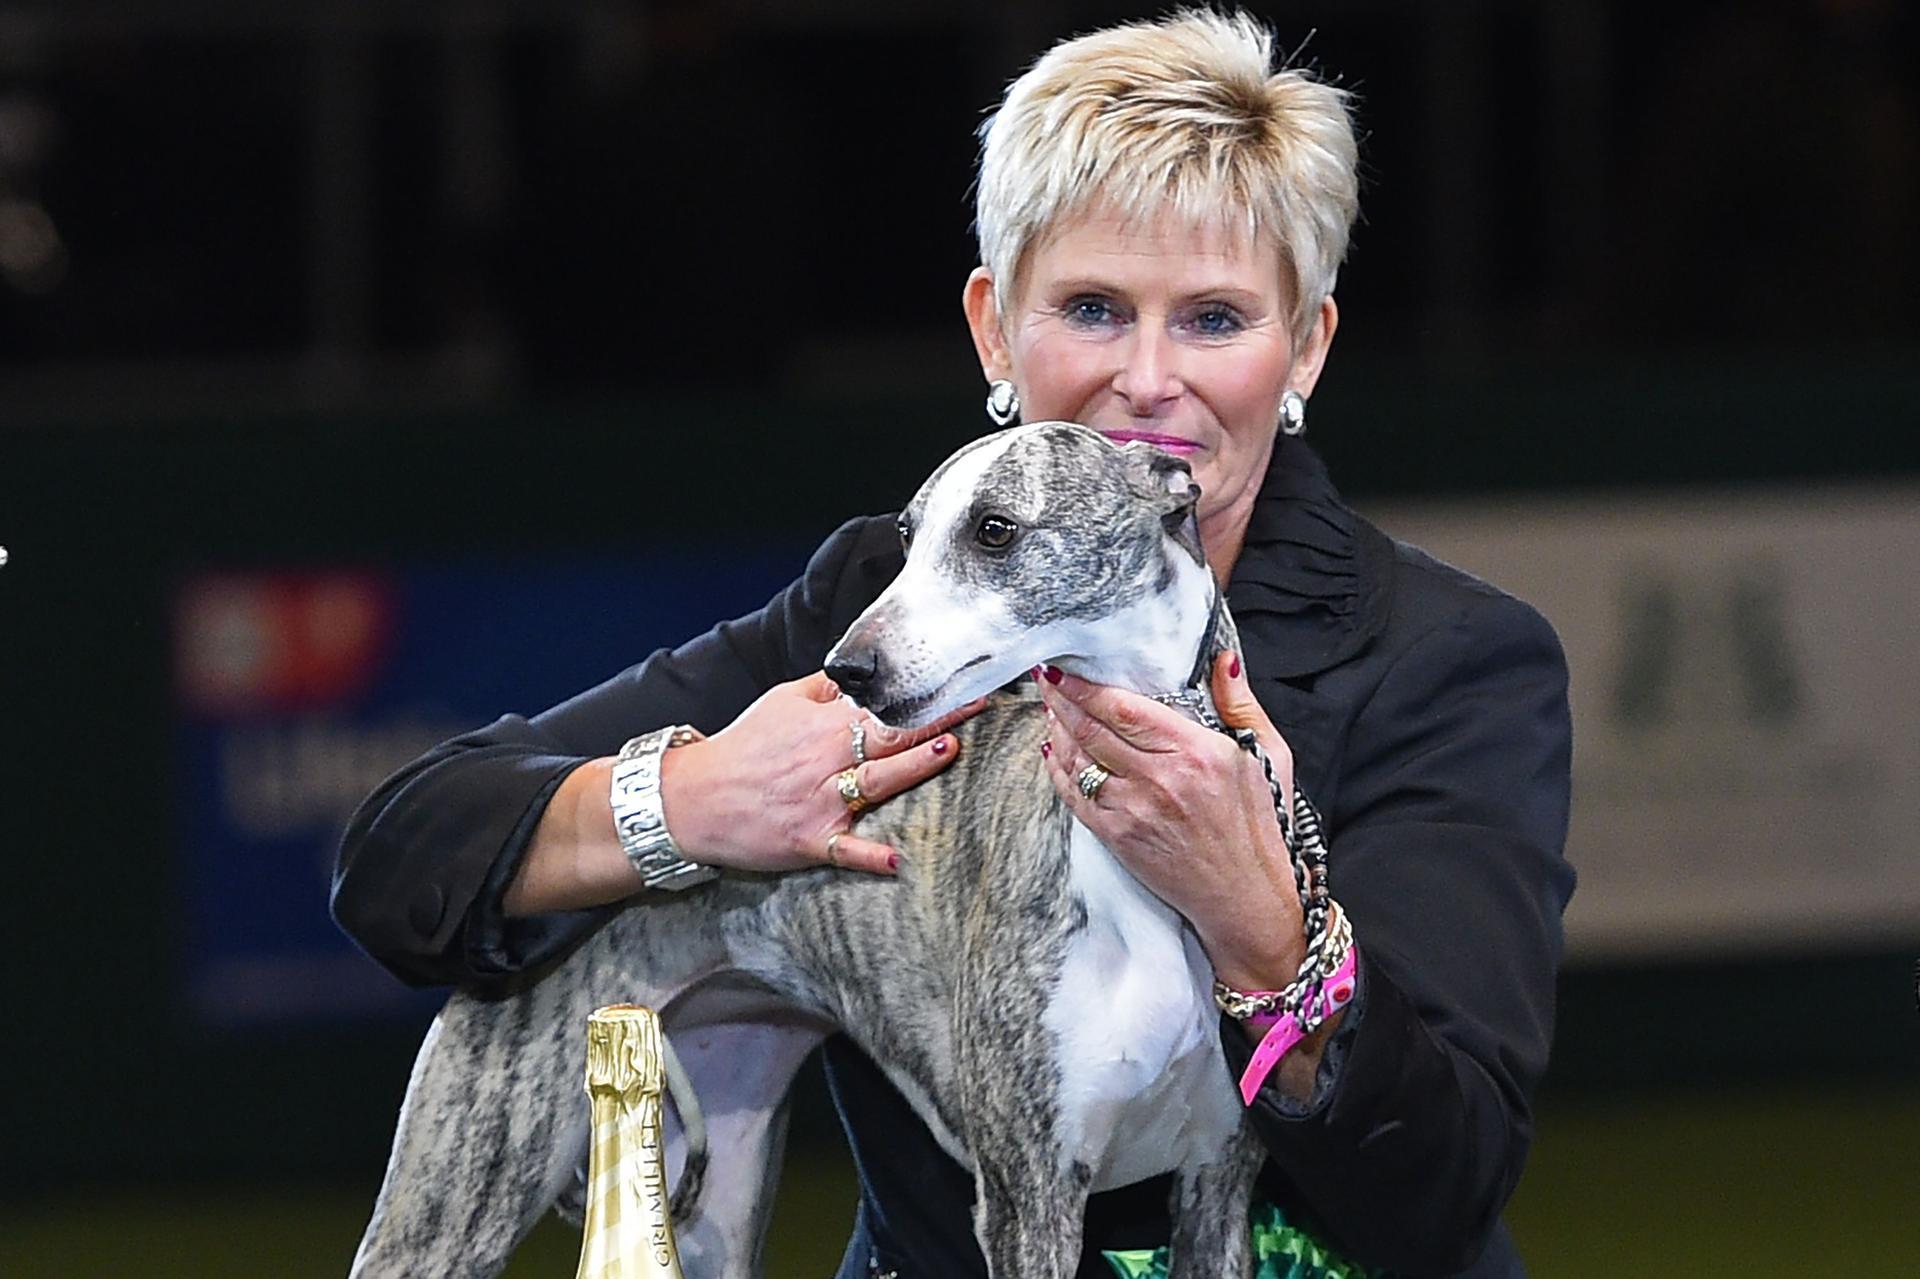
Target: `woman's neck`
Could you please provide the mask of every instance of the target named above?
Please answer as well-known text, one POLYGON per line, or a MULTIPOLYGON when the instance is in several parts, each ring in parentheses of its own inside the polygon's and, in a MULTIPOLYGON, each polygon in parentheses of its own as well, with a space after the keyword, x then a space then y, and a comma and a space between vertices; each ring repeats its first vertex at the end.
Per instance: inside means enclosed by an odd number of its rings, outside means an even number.
POLYGON ((1258 494, 1258 488, 1250 487, 1232 505, 1200 523, 1200 536, 1208 565, 1221 589, 1225 590, 1245 541, 1246 532, 1258 494))
POLYGON ((1252 477, 1227 504, 1199 521, 1199 533, 1208 564, 1222 591, 1226 588, 1243 547, 1248 526, 1264 485, 1276 449, 1284 446, 1277 433, 1252 472, 1252 477))

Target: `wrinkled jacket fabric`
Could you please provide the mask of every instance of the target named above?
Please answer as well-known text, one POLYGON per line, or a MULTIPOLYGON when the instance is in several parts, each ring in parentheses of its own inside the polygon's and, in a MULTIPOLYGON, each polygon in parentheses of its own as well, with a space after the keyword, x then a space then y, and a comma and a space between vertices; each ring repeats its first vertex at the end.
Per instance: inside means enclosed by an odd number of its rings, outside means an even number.
MULTIPOLYGON (((1551 627, 1530 607, 1381 533, 1342 504, 1317 456, 1300 440, 1280 438, 1227 591, 1255 695, 1293 749, 1299 783, 1320 807, 1330 839, 1330 886, 1350 916, 1361 952, 1359 994, 1328 1047, 1313 1098, 1301 1104, 1264 1089, 1252 1111, 1269 1153, 1262 1191, 1355 1262, 1408 1275, 1516 1276, 1524 1273, 1498 1217, 1519 1176, 1532 1138, 1531 1098, 1548 1060, 1563 913, 1574 879, 1564 858, 1571 746, 1565 660, 1551 627)), ((896 575, 903 561, 891 516, 851 520, 823 543, 800 578, 762 609, 639 663, 593 689, 529 719, 514 714, 439 746, 393 775, 355 812, 342 842, 332 893, 336 919, 370 954, 407 982, 501 989, 531 978, 619 907, 505 920, 499 901, 555 788, 572 769, 651 728, 683 721, 716 733, 768 687, 818 670, 830 645, 896 575)), ((863 1195, 841 1279, 892 1269, 906 1277, 984 1274, 971 1223, 972 1177, 945 1155, 902 1098, 851 1041, 836 1035, 825 1047, 827 1075, 859 1169, 863 1195)), ((1166 1240, 1166 1178, 1092 1197, 1083 1276, 1109 1275, 1096 1249, 1146 1246, 1166 1240)), ((1237 1077, 1251 1051, 1238 1027, 1222 1020, 1223 1047, 1237 1077)))

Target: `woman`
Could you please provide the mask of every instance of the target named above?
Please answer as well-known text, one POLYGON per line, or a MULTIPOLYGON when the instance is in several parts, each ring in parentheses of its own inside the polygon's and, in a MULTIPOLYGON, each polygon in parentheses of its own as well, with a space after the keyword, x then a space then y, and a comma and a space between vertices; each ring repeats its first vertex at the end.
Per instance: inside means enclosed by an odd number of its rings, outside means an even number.
MULTIPOLYGON (((1355 146, 1341 93, 1296 71, 1270 72, 1270 38, 1246 19, 1187 14, 1066 41, 1015 82, 986 130, 977 198, 981 259, 962 296, 996 419, 1074 419, 1119 440, 1147 439, 1187 458, 1201 487, 1200 534, 1236 617, 1246 658, 1223 654, 1211 678, 1226 719, 1253 730, 1327 817, 1333 893, 1349 918, 1358 956, 1358 996, 1282 1059, 1250 1105, 1270 1157, 1261 1184, 1274 1232, 1304 1227, 1356 1267, 1490 1277, 1522 1273, 1499 1220, 1530 1143, 1530 1098, 1546 1062, 1569 869, 1563 860, 1570 752, 1564 661, 1551 628, 1530 608, 1383 535, 1344 507, 1298 428, 1337 327, 1333 283, 1356 207, 1355 146)), ((642 884, 698 877, 700 865, 777 871, 824 861, 884 874, 912 854, 853 837, 838 775, 860 754, 859 793, 880 801, 947 767, 959 751, 950 720, 909 736, 852 717, 818 667, 828 647, 901 566, 891 519, 849 522, 769 607, 649 660, 533 720, 512 716, 441 746, 388 780, 356 813, 342 848, 333 904, 341 924, 393 971, 416 983, 500 984, 564 951, 642 884), (617 834, 611 757, 630 739, 658 759, 667 840, 617 834), (714 735, 672 748, 647 731, 683 722, 714 735)), ((1249 759, 1163 705, 1050 672, 1041 685, 1051 723, 1045 767, 1071 809, 1131 870, 1191 920, 1222 982, 1243 990, 1277 990, 1291 980, 1308 941, 1267 783, 1249 759), (1077 780, 1095 762, 1110 778, 1088 799, 1077 780)), ((968 1212, 973 1187, 869 1061, 839 1038, 826 1051, 829 1078, 862 1174, 862 1204, 842 1274, 980 1274, 968 1212)), ((1083 1274, 1110 1274, 1099 1253, 1165 1242, 1165 1181, 1092 1197, 1083 1274)), ((1223 1045, 1238 1077, 1262 1033, 1223 1016, 1223 1045)))

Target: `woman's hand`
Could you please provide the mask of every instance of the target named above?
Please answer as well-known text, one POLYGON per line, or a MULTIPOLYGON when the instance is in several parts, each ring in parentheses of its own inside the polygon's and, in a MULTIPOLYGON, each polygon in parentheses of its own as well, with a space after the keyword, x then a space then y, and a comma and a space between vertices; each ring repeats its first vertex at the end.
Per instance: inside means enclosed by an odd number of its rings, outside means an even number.
MULTIPOLYGON (((897 867, 897 851, 883 844, 846 833, 853 817, 838 790, 838 775, 853 764, 851 724, 864 726, 867 762, 857 770, 861 794, 872 804, 891 797, 945 769, 958 755, 958 741, 946 730, 980 710, 984 701, 970 704, 921 729, 907 732, 887 728, 840 697, 838 688, 823 674, 814 674, 770 690, 713 738, 664 751, 662 758, 662 803, 669 830, 684 853, 695 862, 753 870, 795 869, 824 862, 887 874, 897 867)), ((549 802, 501 903, 507 917, 602 905, 634 894, 640 882, 615 833, 610 801, 611 757, 589 761, 568 775, 549 802)))
MULTIPOLYGON (((1040 686, 1050 720, 1045 764, 1058 792, 1074 813, 1133 874, 1193 924, 1220 980, 1241 989, 1277 989, 1292 980, 1305 953, 1302 915, 1293 872, 1265 776, 1257 760, 1227 735, 1206 728, 1165 704, 1121 689, 1089 683, 1055 668, 1045 668, 1040 686), (1077 778, 1095 760, 1111 774, 1093 801, 1082 797, 1077 778)), ((1293 761, 1288 746, 1254 699, 1237 655, 1222 653, 1213 669, 1213 697, 1225 723, 1254 730, 1291 802, 1293 761)))
POLYGON ((769 689, 718 735, 665 752, 662 761, 662 798, 668 829, 687 857, 700 863, 758 871, 790 870, 826 862, 885 875, 898 867, 897 849, 847 832, 853 817, 837 783, 840 774, 854 765, 852 724, 863 726, 866 762, 857 767, 859 791, 871 807, 943 771, 958 756, 958 740, 947 730, 978 712, 985 700, 975 701, 922 728, 910 731, 888 728, 842 698, 838 687, 822 672, 769 689))

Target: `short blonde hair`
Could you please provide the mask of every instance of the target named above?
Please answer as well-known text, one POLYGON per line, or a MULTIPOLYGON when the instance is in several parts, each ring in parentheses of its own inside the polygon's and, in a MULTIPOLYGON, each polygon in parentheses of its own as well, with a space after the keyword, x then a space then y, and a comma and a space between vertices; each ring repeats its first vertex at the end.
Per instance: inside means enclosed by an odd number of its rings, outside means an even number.
POLYGON ((1112 211, 1133 222, 1169 214, 1188 224, 1276 238, 1295 309, 1290 324, 1297 342, 1310 332, 1323 299, 1331 294, 1357 210, 1357 148, 1344 91, 1298 69, 1273 70, 1273 35, 1248 15, 1184 9, 1162 20, 1122 25, 1060 42, 1010 85, 999 109, 982 124, 975 221, 982 261, 994 278, 995 299, 1004 323, 1028 252, 1054 229, 1083 214, 1112 211))

